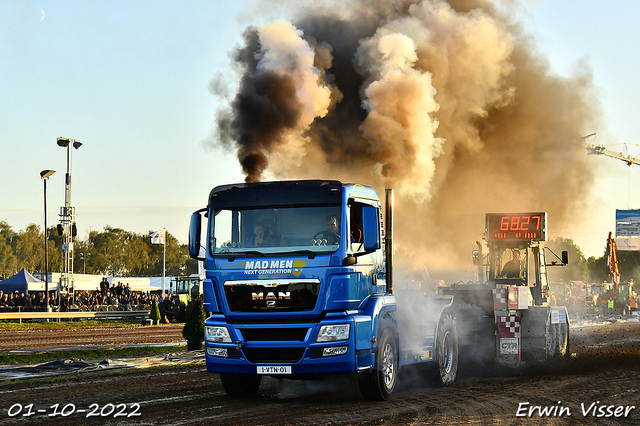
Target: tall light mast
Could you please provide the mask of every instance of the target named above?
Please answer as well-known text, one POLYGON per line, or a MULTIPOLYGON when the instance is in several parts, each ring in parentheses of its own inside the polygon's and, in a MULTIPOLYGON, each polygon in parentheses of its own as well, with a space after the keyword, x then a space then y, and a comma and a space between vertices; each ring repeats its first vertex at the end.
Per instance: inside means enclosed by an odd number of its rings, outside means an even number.
POLYGON ((60 137, 57 140, 58 146, 66 148, 65 203, 61 209, 60 214, 60 223, 58 226, 58 233, 63 236, 63 240, 61 250, 61 276, 59 288, 60 292, 70 293, 72 298, 74 297, 73 262, 74 257, 73 246, 73 238, 77 232, 75 208, 71 207, 71 179, 70 166, 71 154, 70 147, 77 149, 83 144, 75 139, 60 137))

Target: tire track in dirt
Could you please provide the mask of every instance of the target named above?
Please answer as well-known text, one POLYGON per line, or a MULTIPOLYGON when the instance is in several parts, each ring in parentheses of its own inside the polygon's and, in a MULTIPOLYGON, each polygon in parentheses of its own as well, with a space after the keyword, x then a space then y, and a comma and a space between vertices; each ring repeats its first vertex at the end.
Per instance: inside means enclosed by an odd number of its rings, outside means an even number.
POLYGON ((26 350, 38 348, 66 347, 71 346, 125 344, 158 343, 176 343, 185 341, 182 335, 183 324, 168 324, 157 326, 145 326, 121 328, 104 328, 69 330, 25 331, 0 331, 0 351, 15 350, 26 350))

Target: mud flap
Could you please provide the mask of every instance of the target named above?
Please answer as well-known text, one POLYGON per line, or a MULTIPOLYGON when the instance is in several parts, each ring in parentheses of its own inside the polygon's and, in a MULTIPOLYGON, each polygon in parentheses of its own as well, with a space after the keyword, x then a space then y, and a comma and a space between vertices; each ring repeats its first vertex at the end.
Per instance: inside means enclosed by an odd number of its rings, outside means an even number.
POLYGON ((516 315, 509 315, 509 311, 496 311, 496 360, 499 364, 509 366, 516 366, 520 363, 521 359, 522 346, 520 317, 516 315))

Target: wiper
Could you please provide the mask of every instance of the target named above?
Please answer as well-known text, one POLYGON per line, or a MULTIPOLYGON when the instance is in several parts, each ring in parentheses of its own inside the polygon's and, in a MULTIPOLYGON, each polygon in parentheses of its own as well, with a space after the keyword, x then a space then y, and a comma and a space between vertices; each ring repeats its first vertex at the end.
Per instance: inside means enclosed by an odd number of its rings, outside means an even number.
POLYGON ((315 251, 309 250, 298 250, 296 251, 286 252, 286 254, 292 254, 303 255, 307 255, 309 259, 314 259, 317 254, 315 251))
POLYGON ((238 254, 250 256, 259 256, 263 257, 267 256, 262 252, 258 251, 242 251, 242 252, 235 253, 238 254))
POLYGON ((267 256, 263 253, 259 251, 243 251, 241 252, 233 252, 215 253, 213 257, 224 257, 231 261, 235 260, 235 258, 240 257, 247 257, 256 256, 263 257, 267 256))

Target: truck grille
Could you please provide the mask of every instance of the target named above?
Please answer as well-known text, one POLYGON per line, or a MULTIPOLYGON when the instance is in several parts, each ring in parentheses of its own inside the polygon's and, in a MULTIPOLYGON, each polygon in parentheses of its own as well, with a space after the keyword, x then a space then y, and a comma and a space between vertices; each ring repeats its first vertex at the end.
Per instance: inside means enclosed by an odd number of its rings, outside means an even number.
POLYGON ((247 360, 252 363, 295 363, 301 360, 306 348, 245 348, 241 349, 244 353, 247 360))
POLYGON ((315 308, 320 290, 320 281, 315 279, 299 279, 295 280, 275 279, 267 279, 261 280, 257 279, 250 281, 227 281, 224 285, 225 296, 230 310, 234 312, 290 312, 311 311, 315 308))
POLYGON ((259 328, 253 329, 249 328, 240 330, 245 341, 304 341, 309 328, 259 328))

